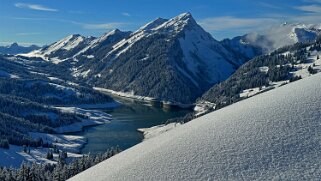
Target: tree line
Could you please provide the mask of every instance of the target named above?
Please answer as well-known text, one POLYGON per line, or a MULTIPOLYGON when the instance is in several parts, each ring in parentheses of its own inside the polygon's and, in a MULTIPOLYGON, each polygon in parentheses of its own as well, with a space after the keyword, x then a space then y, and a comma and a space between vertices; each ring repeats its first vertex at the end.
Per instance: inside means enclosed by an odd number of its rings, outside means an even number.
POLYGON ((91 167, 96 165, 101 162, 121 152, 120 147, 112 148, 108 150, 104 153, 95 155, 84 155, 80 158, 76 158, 70 163, 66 163, 64 156, 59 156, 58 164, 49 164, 25 163, 25 162, 21 164, 20 168, 8 168, 0 167, 0 180, 7 181, 64 181, 91 167))

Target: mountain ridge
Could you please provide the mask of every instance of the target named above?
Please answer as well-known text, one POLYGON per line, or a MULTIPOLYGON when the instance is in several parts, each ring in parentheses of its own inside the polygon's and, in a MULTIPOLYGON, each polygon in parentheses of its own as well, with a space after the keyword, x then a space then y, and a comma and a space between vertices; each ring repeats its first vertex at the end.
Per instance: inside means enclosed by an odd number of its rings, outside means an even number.
MULTIPOLYGON (((122 92, 132 92, 136 95, 151 97, 168 102, 174 102, 186 104, 192 104, 198 96, 212 85, 225 79, 247 60, 244 56, 236 56, 235 52, 229 51, 216 40, 198 24, 190 13, 184 13, 170 19, 166 19, 158 18, 150 22, 133 32, 123 32, 119 30, 114 30, 94 39, 90 42, 80 48, 76 48, 78 52, 66 53, 65 43, 69 48, 72 43, 70 36, 44 49, 44 53, 38 53, 49 61, 51 60, 58 65, 69 67, 73 76, 78 79, 96 87, 100 87, 122 92), (52 53, 53 51, 46 53, 46 49, 53 50, 60 53, 52 53), (108 38, 113 39, 114 36, 114 41, 109 41, 108 38), (183 96, 180 90, 184 90, 183 96), (49 54, 53 56, 45 56, 49 54), (58 46, 60 49, 56 50, 58 46)), ((23 56, 37 56, 37 53, 33 53, 23 56)))
POLYGON ((11 44, 6 46, 0 46, 0 53, 5 54, 11 54, 13 55, 23 53, 27 53, 34 50, 39 49, 40 49, 40 47, 36 45, 25 46, 21 46, 17 43, 15 42, 11 44))
MULTIPOLYGON (((117 91, 128 92, 134 91, 135 94, 159 99, 167 101, 186 103, 192 103, 195 98, 201 91, 197 89, 205 89, 212 84, 224 79, 236 69, 242 63, 236 62, 232 55, 213 38, 199 26, 189 13, 184 13, 165 22, 155 23, 158 19, 139 29, 133 33, 126 39, 122 40, 113 46, 113 50, 108 53, 101 63, 102 71, 94 72, 95 68, 87 68, 82 71, 91 71, 89 78, 99 74, 97 84, 94 86, 99 86, 117 91), (149 66, 154 66, 156 62, 161 63, 168 62, 163 65, 162 71, 168 71, 168 75, 176 77, 173 83, 168 83, 165 89, 166 82, 172 82, 168 79, 153 93, 151 93, 157 84, 156 82, 146 83, 149 78, 138 72, 153 72, 149 66), (127 62, 128 66, 135 67, 134 62, 138 62, 146 67, 145 71, 139 68, 121 85, 117 87, 115 84, 119 84, 125 77, 118 77, 115 73, 119 74, 124 71, 123 64, 127 62), (175 96, 163 95, 173 88, 169 87, 176 84, 181 84, 188 93, 189 100, 176 99, 175 96), (153 47, 157 42, 161 42, 162 46, 166 46, 158 56, 150 57, 161 48, 153 47), (147 92, 136 86, 146 84, 150 92, 147 92), (133 51, 141 56, 133 55, 137 58, 131 58, 126 54, 132 54, 131 51, 133 51), (138 75, 140 78, 133 78, 138 75), (144 47, 147 43, 149 47, 144 47), (199 52, 204 48, 204 52, 199 52), (213 68, 220 66, 222 68, 213 68), (131 59, 130 63, 127 59, 131 59), (114 69, 122 69, 118 71, 114 69), (143 48, 136 48, 139 46, 143 48), (173 70, 175 72, 169 73, 173 70), (197 95, 193 94, 195 91, 197 95), (190 85, 186 87, 183 86, 190 85)), ((179 97, 178 89, 169 92, 176 92, 179 97)), ((155 70, 160 69, 155 67, 155 70)), ((130 70, 129 67, 126 71, 130 70)))
POLYGON ((236 51, 242 52, 250 58, 253 58, 258 55, 270 53, 279 48, 286 46, 292 45, 296 43, 303 43, 312 42, 316 40, 321 34, 321 25, 317 24, 290 23, 284 23, 259 33, 255 32, 250 33, 240 36, 235 37, 231 39, 228 38, 221 41, 223 44, 236 51))
MULTIPOLYGON (((45 58, 54 62, 80 82, 86 82, 94 87, 98 87, 124 93, 130 95, 150 97, 165 102, 176 104, 193 104, 197 98, 214 85, 225 80, 242 65, 249 60, 256 56, 268 53, 279 45, 267 34, 248 34, 230 39, 219 41, 215 39, 198 24, 190 13, 183 13, 170 19, 158 18, 150 22, 133 32, 121 31, 117 29, 106 33, 100 37, 90 39, 85 45, 81 44, 73 51, 58 50, 57 53, 45 58)), ((283 43, 299 41, 310 41, 315 40, 319 32, 317 25, 285 24, 275 31, 282 32, 281 37, 287 37, 294 33, 297 38, 293 38, 283 43)), ((62 39, 58 45, 66 39, 62 39)), ((73 43, 67 41, 68 45, 73 43)))

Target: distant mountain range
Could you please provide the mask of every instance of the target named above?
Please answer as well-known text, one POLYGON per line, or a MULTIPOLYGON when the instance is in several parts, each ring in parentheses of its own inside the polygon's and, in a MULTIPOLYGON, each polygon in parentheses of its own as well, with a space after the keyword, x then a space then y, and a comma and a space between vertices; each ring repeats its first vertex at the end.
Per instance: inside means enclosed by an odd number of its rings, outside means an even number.
POLYGON ((184 13, 171 19, 165 19, 159 18, 145 25, 133 32, 124 32, 117 29, 109 32, 98 38, 81 36, 77 34, 68 36, 57 42, 21 56, 32 58, 40 58, 53 64, 52 69, 68 77, 73 76, 78 82, 84 82, 94 87, 99 87, 133 96, 137 95, 155 99, 167 104, 172 104, 182 106, 191 105, 205 92, 213 86, 225 80, 230 76, 243 64, 254 57, 271 52, 283 46, 315 41, 320 34, 320 27, 316 25, 290 24, 284 24, 279 27, 261 34, 252 33, 230 39, 220 41, 216 40, 200 26, 196 22, 190 13, 184 13))
POLYGON ((279 48, 297 43, 301 43, 312 42, 316 40, 321 34, 321 25, 307 24, 295 23, 291 24, 285 23, 277 27, 274 27, 265 31, 261 32, 260 34, 256 33, 250 33, 242 36, 238 36, 234 38, 230 39, 225 39, 221 41, 224 45, 229 47, 233 50, 242 53, 246 55, 250 58, 263 54, 269 53, 279 48))
POLYGON ((35 45, 28 46, 24 47, 26 46, 21 46, 16 43, 14 43, 8 46, 0 46, 0 54, 11 54, 13 55, 23 53, 27 53, 34 50, 39 49, 40 49, 40 47, 35 45))

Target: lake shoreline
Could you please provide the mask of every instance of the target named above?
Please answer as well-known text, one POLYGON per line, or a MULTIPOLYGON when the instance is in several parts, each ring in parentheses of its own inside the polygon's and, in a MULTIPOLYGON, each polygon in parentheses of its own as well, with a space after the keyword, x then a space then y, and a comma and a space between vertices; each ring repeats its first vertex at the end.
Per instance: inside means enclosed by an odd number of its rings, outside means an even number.
POLYGON ((135 95, 133 93, 116 91, 109 89, 98 87, 93 87, 93 89, 98 91, 102 93, 104 93, 108 95, 115 96, 126 99, 130 99, 135 101, 149 104, 156 107, 160 107, 166 109, 190 109, 192 110, 195 106, 195 104, 185 104, 177 102, 168 101, 160 100, 156 98, 143 96, 135 95))
POLYGON ((85 127, 84 131, 76 133, 76 135, 85 136, 88 140, 88 142, 81 151, 81 153, 85 154, 89 153, 93 154, 100 153, 112 147, 119 146, 123 150, 127 149, 143 141, 145 138, 143 133, 138 131, 138 129, 143 128, 148 128, 165 124, 168 119, 180 117, 184 116, 192 110, 180 109, 165 109, 144 104, 140 102, 133 101, 127 102, 123 103, 123 97, 118 99, 121 99, 122 106, 118 107, 114 109, 104 110, 107 114, 112 115, 113 121, 109 123, 96 126, 85 127))

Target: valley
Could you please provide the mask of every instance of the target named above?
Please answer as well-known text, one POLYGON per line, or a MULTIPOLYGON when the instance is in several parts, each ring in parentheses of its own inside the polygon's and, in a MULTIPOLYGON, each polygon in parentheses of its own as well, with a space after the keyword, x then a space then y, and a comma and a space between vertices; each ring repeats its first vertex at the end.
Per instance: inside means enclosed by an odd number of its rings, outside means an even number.
POLYGON ((144 137, 142 133, 138 132, 138 129, 143 128, 148 128, 160 125, 165 124, 168 119, 170 119, 184 116, 188 113, 192 112, 192 110, 176 109, 163 109, 158 107, 154 107, 150 105, 143 104, 140 102, 135 102, 128 100, 119 100, 122 101, 122 106, 117 108, 106 110, 102 110, 112 116, 112 120, 107 124, 91 127, 86 127, 83 132, 76 133, 72 135, 83 136, 87 141, 80 153, 86 154, 90 153, 91 154, 103 153, 112 147, 118 146, 121 150, 125 150, 143 141, 144 137))
MULTIPOLYGON (((279 167, 275 165, 268 166, 275 170, 263 172, 267 159, 280 165, 282 169, 291 170, 292 166, 284 166, 274 155, 283 157, 285 152, 294 149, 295 153, 307 154, 303 144, 314 145, 306 138, 311 137, 317 139, 318 101, 319 82, 321 69, 321 28, 320 24, 284 23, 261 32, 251 32, 235 37, 218 40, 202 26, 202 22, 194 18, 191 13, 185 12, 170 18, 157 18, 131 31, 123 31, 117 28, 105 30, 97 37, 78 34, 71 34, 55 42, 41 46, 21 46, 15 43, 0 48, 0 179, 9 180, 27 170, 29 175, 36 169, 38 175, 42 172, 46 173, 40 180, 65 180, 78 174, 73 180, 85 180, 97 175, 100 180, 119 178, 127 179, 168 180, 175 178, 193 180, 195 176, 202 179, 216 178, 220 180, 240 178, 233 169, 237 167, 237 173, 246 173, 241 178, 252 179, 249 167, 255 170, 255 178, 270 179, 279 167), (278 142, 284 142, 299 145, 286 147, 278 142), (300 102, 310 106, 314 110, 306 110, 300 102), (273 151, 264 149, 262 139, 273 151), (109 173, 104 173, 104 167, 111 169, 109 173), (120 176, 118 170, 128 170, 120 176), (287 106, 282 108, 278 109, 278 104, 287 106), (301 122, 310 119, 311 124, 301 122), (297 140, 307 141, 300 145, 297 140), (295 113, 299 109, 305 110, 301 113, 295 113), (305 119, 294 118, 296 114, 305 119), (285 99, 283 95, 289 95, 290 99, 285 99), (295 139, 300 132, 303 136, 295 139), (313 136, 305 128, 312 130, 313 136), (258 160, 258 164, 252 164, 254 160, 258 160), (160 165, 161 173, 155 164, 160 165), (210 172, 214 168, 219 172, 210 172), (268 154, 268 159, 261 155, 268 154), (116 164, 123 163, 123 167, 116 164), (275 116, 274 111, 280 114, 275 116)), ((296 163, 295 156, 286 159, 291 163, 296 163)), ((314 163, 309 157, 309 163, 314 163)))
MULTIPOLYGON (((133 32, 116 29, 106 33, 99 37, 87 37, 77 34, 71 35, 54 43, 33 51, 1 56, 0 93, 4 105, 11 101, 1 113, 4 117, 15 116, 9 119, 28 120, 32 126, 28 130, 19 131, 19 134, 27 136, 28 132, 60 133, 81 132, 76 134, 80 135, 89 142, 81 152, 88 153, 95 153, 116 146, 126 149, 140 142, 144 137, 136 130, 173 122, 184 123, 190 120, 243 99, 319 72, 321 64, 319 58, 320 42, 317 38, 320 31, 311 25, 307 26, 300 24, 282 25, 278 30, 284 32, 283 36, 289 36, 294 37, 280 45, 276 44, 275 40, 266 34, 256 35, 249 34, 232 39, 216 40, 199 25, 190 13, 184 13, 170 19, 157 18, 133 32), (122 130, 130 132, 133 136, 126 141, 117 139, 122 130), (106 144, 99 145, 89 138, 104 137, 106 144), (27 106, 20 104, 21 100, 28 102, 27 106), (128 104, 128 100, 140 102, 128 104), (111 138, 109 133, 116 136, 111 138), (103 124, 97 127, 90 126, 103 124), (13 110, 18 106, 22 108, 13 110), (195 112, 190 111, 195 107, 195 112), (117 117, 112 118, 113 114, 117 117)), ((21 138, 15 140, 8 136, 1 139, 16 144, 21 138)), ((21 146, 30 146, 29 141, 17 144, 21 146)), ((156 133, 163 129, 167 130, 166 126, 158 129, 151 129, 156 133)), ((78 153, 85 143, 72 152, 78 153)), ((38 139, 29 137, 27 140, 34 142, 38 139)))

